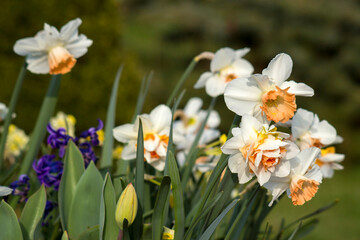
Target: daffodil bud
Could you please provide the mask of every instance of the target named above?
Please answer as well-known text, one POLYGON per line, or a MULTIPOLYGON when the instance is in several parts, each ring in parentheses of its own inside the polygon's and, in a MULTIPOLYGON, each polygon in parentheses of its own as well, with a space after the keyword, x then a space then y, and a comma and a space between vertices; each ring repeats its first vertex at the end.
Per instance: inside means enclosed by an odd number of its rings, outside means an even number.
POLYGON ((117 223, 122 230, 123 228, 123 224, 125 219, 127 219, 128 225, 129 226, 133 223, 137 213, 138 205, 137 197, 136 192, 132 184, 131 183, 127 185, 127 186, 123 191, 118 201, 116 209, 115 218, 117 223))

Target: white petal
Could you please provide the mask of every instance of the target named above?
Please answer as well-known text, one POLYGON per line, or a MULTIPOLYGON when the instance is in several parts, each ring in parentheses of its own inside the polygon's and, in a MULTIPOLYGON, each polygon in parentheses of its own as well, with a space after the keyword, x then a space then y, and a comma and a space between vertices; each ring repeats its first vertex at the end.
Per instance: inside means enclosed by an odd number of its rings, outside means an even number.
POLYGON ((148 151, 150 152, 155 151, 159 144, 160 140, 158 136, 154 135, 155 139, 154 140, 150 139, 149 139, 145 141, 144 142, 144 148, 148 151))
POLYGON ((345 156, 344 154, 333 153, 329 153, 329 154, 324 155, 326 156, 321 156, 320 159, 321 161, 326 162, 342 162, 344 160, 345 156))
POLYGON ((246 183, 252 179, 254 175, 253 172, 252 174, 247 166, 244 170, 245 171, 238 172, 238 175, 239 183, 242 184, 246 183))
POLYGON ((87 48, 91 46, 93 42, 92 40, 87 38, 85 35, 82 34, 79 36, 74 40, 66 44, 65 47, 75 58, 78 58, 82 56, 87 52, 87 48))
POLYGON ((70 21, 65 25, 61 28, 60 33, 60 38, 65 41, 71 39, 72 37, 76 37, 78 34, 78 28, 81 24, 82 22, 80 18, 76 18, 76 19, 70 21))
POLYGON ((177 153, 176 156, 176 157, 179 167, 183 167, 185 163, 186 157, 186 155, 184 151, 181 151, 177 153))
POLYGON ((197 115, 201 108, 203 104, 203 102, 201 98, 195 97, 190 99, 189 99, 187 103, 184 108, 184 112, 187 117, 192 117, 197 115))
POLYGON ((304 109, 299 108, 295 114, 292 120, 292 124, 291 129, 292 127, 292 133, 294 138, 299 138, 309 131, 313 123, 314 119, 314 114, 311 112, 304 109))
POLYGON ((214 75, 208 79, 205 86, 206 92, 209 96, 214 97, 218 96, 224 93, 225 89, 225 88, 227 84, 224 79, 220 78, 218 75, 214 75))
POLYGON ((135 125, 131 124, 125 124, 114 128, 113 131, 113 135, 116 140, 120 142, 125 143, 129 142, 131 140, 137 139, 137 132, 134 131, 133 126, 135 125))
POLYGON ((200 139, 199 144, 199 145, 206 144, 215 140, 220 136, 220 131, 216 129, 204 129, 204 131, 200 139))
POLYGON ((0 197, 6 196, 12 193, 13 189, 9 188, 10 187, 0 186, 0 197))
POLYGON ((29 55, 26 59, 27 65, 28 63, 27 69, 32 72, 38 74, 45 74, 49 73, 50 68, 49 70, 48 56, 46 55, 40 55, 32 56, 34 55, 29 55))
POLYGON ((267 182, 268 182, 271 176, 271 172, 269 171, 265 171, 261 165, 259 169, 256 173, 257 178, 260 185, 261 186, 267 182))
POLYGON ((234 173, 243 172, 246 167, 245 160, 242 155, 241 153, 237 153, 230 156, 228 160, 228 166, 231 172, 234 173))
POLYGON ((285 158, 288 159, 290 159, 294 157, 299 154, 300 150, 298 146, 293 142, 289 141, 285 141, 290 145, 286 146, 286 154, 285 158))
POLYGON ((122 154, 121 156, 123 160, 131 160, 136 158, 136 142, 134 141, 132 141, 127 144, 129 145, 126 145, 123 149, 122 154))
POLYGON ((159 160, 153 161, 150 163, 148 163, 156 169, 156 170, 160 171, 164 171, 165 165, 165 159, 161 158, 159 160))
POLYGON ((311 130, 311 137, 319 139, 322 144, 327 145, 333 143, 336 139, 337 134, 335 128, 325 120, 323 120, 318 124, 312 127, 311 130))
POLYGON ((213 112, 212 110, 207 121, 206 126, 210 128, 217 128, 220 124, 221 120, 220 119, 219 113, 217 111, 213 110, 213 112))
POLYGON ((209 72, 206 72, 202 74, 199 79, 194 86, 195 90, 196 89, 204 87, 209 78, 213 76, 213 73, 209 72))
POLYGON ((320 183, 322 182, 322 174, 318 165, 314 165, 311 170, 307 172, 304 176, 308 178, 316 181, 320 183))
POLYGON ((229 48, 222 48, 215 53, 214 57, 211 62, 210 66, 211 72, 215 72, 220 70, 225 67, 229 66, 233 61, 235 57, 235 52, 233 49, 229 48))
POLYGON ((289 183, 286 182, 286 178, 278 179, 280 178, 271 178, 268 182, 263 185, 264 187, 270 191, 272 195, 272 199, 270 203, 269 202, 269 207, 272 206, 273 202, 279 198, 288 188, 289 187, 289 183), (274 180, 275 179, 277 180, 274 180))
POLYGON ((310 87, 307 85, 303 83, 297 83, 294 81, 286 81, 280 85, 280 88, 283 89, 289 88, 288 93, 297 95, 298 96, 303 96, 310 97, 314 95, 314 90, 310 87))
POLYGON ((320 153, 320 149, 313 147, 312 147, 301 151, 295 158, 295 159, 299 159, 300 164, 298 167, 294 168, 293 169, 296 174, 304 175, 305 173, 314 162, 314 161, 319 154, 320 153))
POLYGON ((234 154, 239 153, 239 149, 244 146, 244 141, 243 143, 242 137, 241 135, 237 135, 227 140, 223 146, 222 145, 221 149, 224 154, 234 154))
POLYGON ((279 177, 285 177, 289 175, 290 173, 290 169, 291 167, 290 162, 283 159, 279 161, 281 162, 276 166, 274 173, 274 176, 279 177))
POLYGON ((268 76, 273 79, 276 84, 276 85, 280 86, 284 81, 288 79, 290 75, 292 70, 293 64, 292 60, 290 56, 284 53, 282 53, 277 55, 272 59, 267 68, 262 71, 262 74, 268 76))
POLYGON ((31 54, 35 54, 39 52, 44 50, 38 43, 35 38, 31 37, 27 38, 21 39, 17 41, 16 42, 13 48, 14 52, 18 54, 18 55, 25 56, 31 54))
POLYGON ((250 50, 250 48, 241 48, 243 49, 239 49, 235 51, 236 57, 237 58, 241 58, 247 54, 250 50))
POLYGON ((224 99, 227 107, 232 111, 241 116, 245 114, 252 114, 254 107, 261 103, 261 97, 262 93, 257 83, 246 78, 240 78, 232 81, 226 86, 224 94, 224 99))
POLYGON ((248 77, 253 73, 254 69, 250 62, 244 59, 238 59, 231 65, 234 67, 235 73, 238 77, 248 77))
POLYGON ((259 165, 262 159, 263 152, 262 151, 258 153, 255 159, 255 166, 258 167, 259 167, 259 165))
POLYGON ((245 135, 249 137, 250 139, 255 140, 257 139, 257 131, 259 131, 263 126, 264 125, 260 122, 254 117, 250 115, 247 114, 242 117, 240 125, 242 132, 243 136, 245 135))
POLYGON ((153 131, 158 132, 159 132, 165 128, 165 127, 169 127, 171 123, 171 119, 172 115, 170 108, 163 104, 156 107, 156 108, 151 111, 150 116, 151 121, 153 125, 153 131))
POLYGON ((338 144, 342 143, 344 139, 340 136, 338 135, 337 134, 335 141, 331 144, 338 144))
POLYGON ((323 164, 320 168, 322 176, 324 177, 322 178, 332 178, 334 174, 334 170, 331 166, 331 164, 323 164))

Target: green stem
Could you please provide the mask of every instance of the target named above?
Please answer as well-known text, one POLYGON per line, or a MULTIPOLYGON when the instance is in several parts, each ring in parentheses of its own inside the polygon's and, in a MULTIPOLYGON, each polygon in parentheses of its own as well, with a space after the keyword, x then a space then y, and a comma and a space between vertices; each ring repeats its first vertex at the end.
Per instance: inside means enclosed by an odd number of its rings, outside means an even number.
POLYGON ((191 72, 192 72, 196 65, 199 60, 199 58, 195 57, 188 66, 187 68, 181 77, 181 78, 177 83, 170 96, 167 101, 166 105, 169 106, 172 104, 173 100, 178 93, 180 89, 183 85, 186 80, 189 76, 191 72))
POLYGON ((15 109, 20 92, 23 82, 25 78, 27 63, 26 65, 26 61, 21 68, 15 87, 12 94, 9 106, 8 112, 6 116, 2 134, 1 133, 0 148, 0 170, 2 166, 5 148, 6 138, 7 140, 8 129, 11 123, 13 113, 15 109))
POLYGON ((33 131, 29 143, 29 149, 25 157, 20 170, 20 174, 28 174, 30 168, 32 163, 38 152, 40 145, 44 138, 46 134, 46 127, 50 119, 54 112, 57 101, 61 80, 61 75, 54 75, 51 80, 46 96, 42 104, 41 109, 39 114, 33 131))

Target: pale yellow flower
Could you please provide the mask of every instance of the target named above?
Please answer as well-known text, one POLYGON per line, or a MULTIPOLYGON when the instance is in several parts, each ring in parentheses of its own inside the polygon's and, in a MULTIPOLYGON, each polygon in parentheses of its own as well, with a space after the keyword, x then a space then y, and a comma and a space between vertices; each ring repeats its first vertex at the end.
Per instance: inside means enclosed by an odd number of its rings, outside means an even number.
POLYGON ((20 154, 25 148, 29 140, 29 138, 22 129, 17 128, 15 125, 11 124, 9 127, 9 129, 6 144, 6 152, 5 150, 6 157, 18 157, 20 154))
POLYGON ((54 130, 58 130, 60 128, 66 129, 67 134, 72 137, 75 137, 75 130, 76 118, 72 115, 68 114, 64 114, 66 113, 59 111, 55 117, 51 118, 50 123, 54 130))

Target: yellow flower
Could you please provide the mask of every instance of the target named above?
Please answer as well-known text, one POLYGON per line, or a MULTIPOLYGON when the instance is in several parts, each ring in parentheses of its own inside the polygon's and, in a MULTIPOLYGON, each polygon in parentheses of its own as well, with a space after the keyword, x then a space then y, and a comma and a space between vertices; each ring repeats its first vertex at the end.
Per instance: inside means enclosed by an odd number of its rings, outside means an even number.
POLYGON ((104 131, 101 129, 96 132, 98 136, 99 144, 99 146, 102 146, 104 142, 104 131))
POLYGON ((118 146, 113 150, 112 155, 113 159, 120 159, 121 157, 122 152, 123 150, 123 146, 118 146))
POLYGON ((57 129, 62 128, 66 129, 67 134, 71 136, 71 137, 75 137, 75 130, 76 118, 72 115, 68 114, 64 114, 66 113, 59 111, 55 117, 51 118, 50 123, 54 130, 59 130, 57 129))
POLYGON ((175 231, 172 229, 166 228, 168 227, 163 227, 164 229, 162 236, 162 239, 165 240, 165 239, 167 240, 171 239, 170 240, 174 239, 174 237, 175 231))
POLYGON ((16 157, 20 155, 21 151, 23 151, 27 144, 29 140, 29 138, 25 133, 24 131, 16 127, 15 125, 11 124, 9 127, 8 135, 6 143, 6 156, 9 157, 16 157))
POLYGON ((127 185, 127 186, 123 191, 118 201, 116 209, 115 218, 116 221, 118 225, 121 229, 123 229, 123 225, 125 218, 128 222, 128 226, 129 226, 133 223, 137 213, 138 206, 138 202, 136 192, 132 184, 131 183, 127 185))

